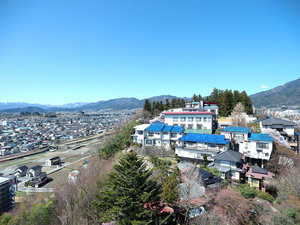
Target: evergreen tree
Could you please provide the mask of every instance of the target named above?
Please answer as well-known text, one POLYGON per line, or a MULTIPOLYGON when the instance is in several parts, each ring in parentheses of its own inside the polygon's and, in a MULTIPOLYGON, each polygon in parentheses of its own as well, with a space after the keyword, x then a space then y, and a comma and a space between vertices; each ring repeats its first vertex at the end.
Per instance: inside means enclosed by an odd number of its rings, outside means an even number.
POLYGON ((172 169, 172 171, 171 175, 167 177, 164 183, 163 187, 162 198, 165 204, 175 203, 178 200, 179 196, 178 188, 180 173, 178 167, 176 167, 172 169))
POLYGON ((159 205, 161 190, 161 186, 157 184, 157 182, 151 179, 152 171, 146 169, 147 165, 144 163, 142 158, 138 158, 136 153, 129 153, 121 156, 121 159, 114 166, 114 171, 109 173, 108 181, 106 187, 100 196, 93 203, 96 207, 100 215, 101 222, 116 221, 120 224, 124 225, 131 224, 159 224, 157 216, 161 209, 159 205))
POLYGON ((226 90, 220 94, 219 102, 219 106, 220 114, 221 116, 226 117, 230 114, 233 108, 233 95, 231 90, 226 90))
POLYGON ((185 107, 185 101, 186 100, 182 99, 180 101, 180 107, 185 107))
POLYGON ((252 102, 250 98, 244 90, 241 94, 241 96, 242 104, 244 105, 246 113, 248 114, 252 114, 253 113, 252 108, 252 102))
POLYGON ((154 100, 152 103, 152 113, 154 113, 156 109, 156 102, 154 100))
POLYGON ((240 94, 239 91, 235 90, 233 93, 233 104, 234 106, 238 104, 240 102, 242 102, 241 92, 240 94))
POLYGON ((169 99, 166 99, 165 110, 171 109, 170 108, 170 106, 169 99))
POLYGON ((172 98, 171 103, 171 108, 176 108, 177 104, 177 102, 176 98, 172 98))
POLYGON ((159 110, 162 111, 164 110, 164 106, 162 101, 160 101, 159 104, 159 110))
POLYGON ((152 112, 150 111, 152 111, 151 108, 151 104, 148 99, 146 99, 144 105, 144 111, 152 112))
POLYGON ((198 96, 198 101, 202 101, 203 99, 200 93, 198 96))
POLYGON ((181 107, 181 99, 178 98, 176 102, 176 107, 181 107))
POLYGON ((192 98, 192 100, 193 102, 197 102, 198 101, 198 97, 195 93, 192 98))

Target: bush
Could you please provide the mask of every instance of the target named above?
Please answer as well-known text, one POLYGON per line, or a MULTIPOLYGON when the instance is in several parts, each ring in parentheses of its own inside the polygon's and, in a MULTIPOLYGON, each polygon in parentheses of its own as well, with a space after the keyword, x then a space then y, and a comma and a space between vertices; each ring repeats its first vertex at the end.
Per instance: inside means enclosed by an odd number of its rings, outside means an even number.
POLYGON ((247 185, 240 185, 237 189, 242 195, 244 197, 248 199, 249 198, 255 198, 257 195, 257 191, 253 188, 247 185))
POLYGON ((223 187, 228 186, 229 183, 227 179, 226 181, 225 179, 221 181, 221 186, 223 187))
POLYGON ((271 203, 273 203, 275 199, 273 196, 268 193, 265 193, 261 191, 259 193, 258 191, 257 197, 261 198, 270 202, 271 203))
POLYGON ((7 225, 12 218, 11 214, 7 213, 4 213, 0 219, 0 225, 7 225))

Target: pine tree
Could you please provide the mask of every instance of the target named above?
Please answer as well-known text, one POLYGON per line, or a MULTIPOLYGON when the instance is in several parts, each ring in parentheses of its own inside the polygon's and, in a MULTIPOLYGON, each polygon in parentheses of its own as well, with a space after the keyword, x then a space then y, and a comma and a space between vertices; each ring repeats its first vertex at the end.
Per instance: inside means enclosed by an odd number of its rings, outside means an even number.
POLYGON ((170 106, 169 99, 166 99, 165 110, 171 109, 170 108, 170 106))
POLYGON ((155 181, 149 178, 152 174, 152 170, 147 170, 142 158, 138 158, 136 153, 129 153, 121 156, 121 158, 114 167, 114 171, 110 173, 106 187, 98 199, 93 202, 99 213, 101 222, 116 221, 120 224, 124 225, 131 224, 158 224, 157 215, 161 208, 159 205, 161 190, 161 186, 155 181))
POLYGON ((252 102, 250 98, 244 90, 241 94, 241 96, 242 104, 244 105, 246 113, 248 114, 252 114, 253 113, 252 108, 252 102))
POLYGON ((195 93, 192 98, 192 100, 193 102, 197 102, 198 101, 198 97, 195 93))
POLYGON ((185 101, 186 100, 182 99, 180 101, 180 107, 185 107, 185 101))
POLYGON ((176 167, 172 169, 172 171, 171 175, 167 177, 164 183, 163 187, 162 198, 165 204, 168 204, 173 203, 177 201, 179 197, 178 187, 180 174, 178 167, 176 167))
POLYGON ((144 105, 144 111, 152 112, 151 111, 151 104, 148 99, 146 99, 144 105))
POLYGON ((176 98, 172 98, 171 103, 171 108, 176 108, 177 102, 176 98))

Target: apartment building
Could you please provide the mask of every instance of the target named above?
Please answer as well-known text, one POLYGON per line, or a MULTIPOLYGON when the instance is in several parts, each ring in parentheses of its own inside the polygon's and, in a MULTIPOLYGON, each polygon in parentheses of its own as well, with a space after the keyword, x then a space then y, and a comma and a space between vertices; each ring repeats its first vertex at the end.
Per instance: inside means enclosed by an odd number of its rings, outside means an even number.
POLYGON ((14 206, 15 196, 15 191, 13 179, 4 177, 0 177, 0 215, 4 212, 8 211, 14 206))

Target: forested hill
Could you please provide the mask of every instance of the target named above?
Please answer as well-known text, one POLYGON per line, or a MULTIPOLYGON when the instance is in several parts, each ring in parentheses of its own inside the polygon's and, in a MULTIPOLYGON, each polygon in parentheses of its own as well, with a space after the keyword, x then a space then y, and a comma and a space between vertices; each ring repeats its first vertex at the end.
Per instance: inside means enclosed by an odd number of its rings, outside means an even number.
POLYGON ((274 88, 270 90, 257 93, 250 96, 251 99, 255 107, 279 107, 284 105, 286 106, 295 105, 293 106, 299 105, 300 107, 300 77, 299 79, 292 81, 289 82, 285 84, 274 88))

